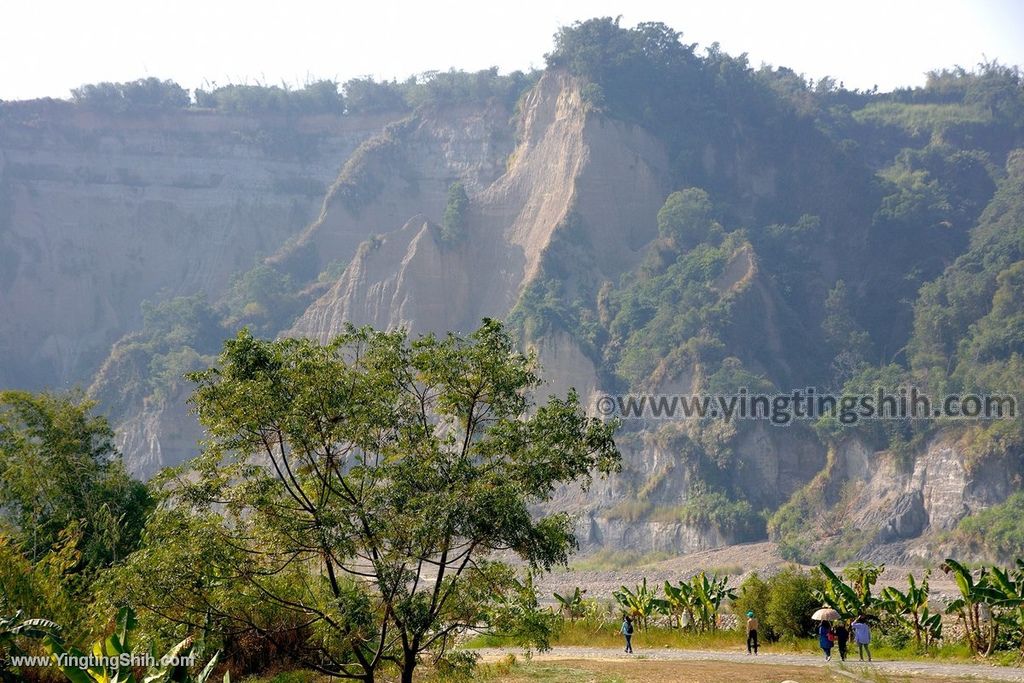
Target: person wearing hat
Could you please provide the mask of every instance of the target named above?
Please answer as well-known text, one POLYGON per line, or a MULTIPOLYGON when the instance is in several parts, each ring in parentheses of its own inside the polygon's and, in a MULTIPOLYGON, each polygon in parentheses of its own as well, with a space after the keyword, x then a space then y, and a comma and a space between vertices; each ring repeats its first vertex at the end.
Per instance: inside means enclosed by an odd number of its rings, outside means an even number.
POLYGON ((754 612, 749 610, 746 614, 747 618, 747 643, 748 655, 752 654, 756 655, 758 651, 758 630, 759 624, 754 612))

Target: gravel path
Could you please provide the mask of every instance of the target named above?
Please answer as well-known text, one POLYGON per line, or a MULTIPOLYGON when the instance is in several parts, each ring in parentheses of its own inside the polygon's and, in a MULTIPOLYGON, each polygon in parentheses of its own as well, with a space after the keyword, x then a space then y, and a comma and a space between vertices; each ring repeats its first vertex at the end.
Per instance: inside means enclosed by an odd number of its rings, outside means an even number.
MULTIPOLYGON (((753 658, 743 652, 661 649, 639 649, 631 656, 606 648, 573 647, 555 647, 551 651, 532 655, 535 661, 602 659, 607 660, 624 660, 632 658, 673 661, 720 661, 725 662, 812 666, 820 666, 824 664, 821 657, 792 653, 763 653, 753 658)), ((842 664, 837 659, 827 665, 851 680, 858 681, 873 681, 870 672, 908 676, 948 677, 953 680, 968 681, 1024 681, 1024 669, 976 664, 959 664, 919 661, 876 660, 870 664, 851 661, 842 664)), ((493 661, 509 654, 521 654, 521 650, 510 648, 485 648, 476 650, 485 661, 493 661)))

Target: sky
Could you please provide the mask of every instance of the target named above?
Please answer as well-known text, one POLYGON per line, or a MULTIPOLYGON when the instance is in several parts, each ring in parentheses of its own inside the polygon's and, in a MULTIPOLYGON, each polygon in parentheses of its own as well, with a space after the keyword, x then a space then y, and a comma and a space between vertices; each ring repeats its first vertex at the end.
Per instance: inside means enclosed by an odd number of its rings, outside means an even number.
POLYGON ((985 59, 1024 66, 1024 0, 965 0, 828 2, 816 1, 737 2, 733 0, 673 1, 617 0, 476 1, 286 0, 90 0, 2 0, 0 7, 0 100, 69 96, 70 89, 86 83, 154 77, 172 79, 189 89, 227 83, 299 84, 321 78, 343 81, 358 76, 400 79, 430 70, 499 68, 504 72, 542 66, 557 28, 591 16, 621 16, 624 27, 643 21, 661 21, 684 33, 683 40, 705 46, 717 40, 728 54, 748 53, 751 63, 787 66, 816 80, 827 74, 851 88, 891 88, 923 84, 927 70, 958 65, 972 67, 985 59))

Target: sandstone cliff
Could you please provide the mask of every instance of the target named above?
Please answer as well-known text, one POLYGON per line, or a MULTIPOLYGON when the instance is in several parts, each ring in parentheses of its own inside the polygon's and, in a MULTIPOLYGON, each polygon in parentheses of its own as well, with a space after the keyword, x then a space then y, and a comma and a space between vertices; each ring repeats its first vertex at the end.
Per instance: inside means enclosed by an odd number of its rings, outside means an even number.
POLYGON ((273 251, 313 216, 341 162, 387 121, 384 117, 311 117, 295 119, 255 118, 189 111, 143 116, 99 114, 55 103, 48 107, 6 108, 0 122, 0 342, 5 361, 0 367, 0 385, 25 387, 86 385, 117 338, 140 325, 140 302, 181 294, 203 293, 212 300, 222 292, 232 276, 273 251))
MULTIPOLYGON (((313 242, 320 255, 346 252, 345 235, 360 232, 354 225, 371 226, 381 235, 358 252, 341 278, 301 316, 290 332, 325 339, 336 333, 344 322, 390 327, 403 326, 415 332, 471 329, 483 316, 506 317, 536 273, 552 236, 574 208, 587 226, 586 242, 600 246, 593 251, 600 277, 615 278, 635 261, 639 250, 653 235, 654 217, 666 191, 663 178, 666 163, 659 145, 641 130, 589 115, 576 83, 562 74, 547 74, 523 101, 518 143, 513 149, 488 148, 479 143, 478 120, 460 126, 464 138, 459 145, 450 128, 433 125, 428 114, 411 121, 401 163, 391 162, 390 173, 382 176, 381 150, 372 149, 358 162, 373 166, 380 193, 356 214, 343 202, 327 202, 323 213, 294 249, 313 242), (440 244, 437 231, 429 228, 441 222, 448 185, 460 179, 471 189, 465 238, 455 245, 440 244), (506 158, 508 170, 491 180, 486 176, 506 158), (425 159, 444 159, 445 173, 425 159), (402 183, 416 187, 416 193, 400 190, 402 183), (467 149, 478 158, 464 158, 467 149), (487 160, 486 151, 499 156, 487 160)), ((360 168, 347 167, 346 175, 361 176, 360 168)))
MULTIPOLYGON (((328 340, 348 323, 421 332, 471 331, 484 316, 509 319, 538 358, 547 382, 537 398, 575 388, 588 408, 603 393, 689 394, 738 377, 784 388, 812 385, 833 358, 821 332, 826 293, 840 277, 851 278, 851 290, 871 284, 863 271, 881 267, 867 255, 872 208, 860 205, 849 179, 868 184, 869 172, 803 120, 793 129, 804 137, 780 158, 767 154, 772 136, 730 119, 712 134, 698 128, 699 150, 681 164, 651 129, 609 115, 592 103, 579 79, 553 68, 522 96, 514 110, 500 103, 432 105, 393 115, 258 119, 191 110, 151 117, 103 116, 62 106, 40 118, 14 108, 0 125, 0 386, 84 384, 100 369, 92 391, 110 409, 129 468, 143 477, 195 455, 201 432, 184 404, 190 387, 176 378, 156 388, 153 351, 140 342, 140 303, 199 293, 216 306, 235 277, 260 263, 289 282, 287 319, 267 333, 328 340), (675 265, 681 274, 667 302, 646 291, 633 312, 632 330, 662 334, 669 341, 630 387, 616 364, 631 344, 628 336, 613 340, 614 294, 675 265), (658 213, 671 191, 702 183, 726 199, 704 244, 681 246, 659 231, 658 213), (450 187, 458 181, 469 196, 461 234, 453 239, 442 231, 450 187), (659 328, 645 328, 663 309, 676 316, 659 328), (555 298, 555 312, 529 307, 555 298), (692 308, 670 308, 692 294, 692 308)), ((999 502, 1019 486, 1013 459, 972 461, 960 432, 944 431, 902 459, 852 438, 832 445, 809 425, 717 424, 695 420, 631 420, 622 429, 623 472, 595 483, 590 492, 559 491, 552 508, 576 514, 583 547, 688 553, 765 536, 765 518, 780 509, 801 512, 803 540, 818 548, 841 542, 848 553, 902 561, 934 554, 937 541, 965 515, 999 502)), ((189 363, 207 363, 215 348, 190 349, 189 363)))

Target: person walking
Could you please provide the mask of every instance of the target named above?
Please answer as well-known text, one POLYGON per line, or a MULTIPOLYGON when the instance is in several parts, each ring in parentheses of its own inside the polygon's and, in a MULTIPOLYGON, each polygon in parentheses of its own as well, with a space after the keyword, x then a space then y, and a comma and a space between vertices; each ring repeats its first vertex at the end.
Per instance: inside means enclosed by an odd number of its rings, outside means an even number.
POLYGON ((746 612, 747 620, 747 645, 748 655, 751 654, 757 655, 758 651, 758 633, 759 623, 753 611, 746 612))
POLYGON ((829 621, 822 621, 818 628, 819 646, 823 650, 825 657, 825 661, 830 661, 834 638, 834 634, 829 621))
POLYGON ((634 630, 632 621, 628 615, 624 615, 623 621, 620 629, 625 641, 625 653, 632 653, 633 651, 631 644, 631 640, 634 630))
POLYGON ((834 629, 835 638, 841 660, 846 661, 848 646, 849 632, 844 621, 840 621, 834 629))
POLYGON ((867 623, 864 615, 859 615, 854 621, 852 625, 854 639, 858 646, 858 651, 861 662, 866 652, 868 662, 872 661, 870 650, 870 629, 867 623))

